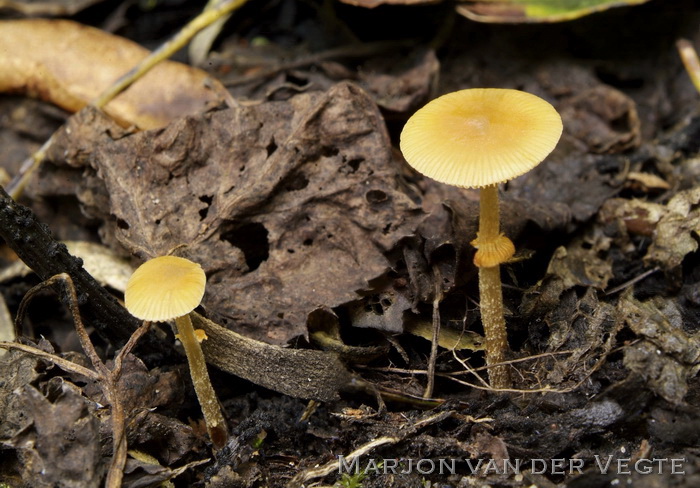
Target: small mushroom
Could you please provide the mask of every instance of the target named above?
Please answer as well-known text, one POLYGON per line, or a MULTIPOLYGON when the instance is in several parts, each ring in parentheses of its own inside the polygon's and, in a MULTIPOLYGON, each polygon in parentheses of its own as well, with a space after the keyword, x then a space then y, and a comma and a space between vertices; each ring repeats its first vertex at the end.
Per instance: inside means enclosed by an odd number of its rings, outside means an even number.
POLYGON ((419 110, 408 120, 401 134, 400 147, 407 162, 419 172, 440 182, 464 188, 480 188, 480 216, 477 237, 472 243, 477 250, 473 262, 479 269, 480 308, 485 335, 486 357, 491 385, 496 388, 509 388, 511 384, 509 372, 505 365, 497 365, 504 361, 508 347, 504 316, 500 274, 500 264, 510 259, 515 251, 514 244, 499 231, 498 184, 524 174, 539 164, 555 148, 563 129, 561 117, 551 104, 533 94, 511 89, 474 88, 450 93, 435 99, 419 110))
POLYGON ((200 265, 184 258, 173 256, 161 256, 150 260, 141 265, 130 277, 125 292, 125 306, 130 313, 141 320, 157 322, 175 320, 179 338, 185 350, 193 383, 203 414, 209 435, 215 448, 220 448, 225 445, 227 438, 227 428, 216 395, 211 384, 203 353, 195 332, 189 315, 200 303, 204 294, 206 282, 206 276, 200 265))

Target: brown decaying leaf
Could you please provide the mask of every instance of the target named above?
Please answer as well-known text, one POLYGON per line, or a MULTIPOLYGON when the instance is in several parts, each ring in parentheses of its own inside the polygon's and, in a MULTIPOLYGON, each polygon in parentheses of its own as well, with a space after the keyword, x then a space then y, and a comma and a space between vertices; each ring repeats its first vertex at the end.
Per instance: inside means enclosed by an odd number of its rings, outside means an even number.
POLYGON ((73 385, 58 378, 54 378, 53 385, 48 387, 55 398, 49 399, 32 386, 25 386, 19 393, 24 406, 23 410, 30 418, 30 423, 6 444, 17 449, 21 465, 24 470, 23 479, 32 480, 32 486, 39 488, 45 487, 88 488, 100 486, 102 475, 98 421, 88 409, 88 401, 82 397, 79 389, 73 385))
POLYGON ((697 239, 700 235, 700 197, 700 187, 696 187, 690 190, 680 192, 671 199, 666 206, 666 213, 662 216, 657 225, 653 241, 645 257, 646 261, 659 264, 666 269, 673 269, 681 264, 686 255, 698 249, 697 239))
MULTIPOLYGON (((25 385, 34 383, 40 379, 42 375, 39 371, 43 362, 38 359, 16 351, 8 351, 0 363, 0 375, 3 379, 0 383, 0 439, 6 439, 12 437, 20 428, 25 426, 26 420, 22 412, 20 399, 14 392, 25 385)), ((50 346, 46 340, 42 346, 50 346)))
MULTIPOLYGON (((0 21, 0 63, 4 67, 0 72, 0 92, 21 93, 49 101, 69 111, 77 111, 94 99, 122 75, 147 56, 148 51, 132 41, 74 22, 63 20, 29 19, 29 20, 0 21)), ((160 64, 119 97, 106 106, 106 112, 123 124, 134 124, 143 129, 163 127, 176 117, 201 112, 224 101, 225 88, 205 72, 180 63, 168 61, 160 64)))
POLYGON ((639 146, 641 138, 641 125, 634 101, 624 93, 610 86, 602 84, 585 90, 563 101, 558 108, 565 122, 566 131, 577 139, 586 144, 588 151, 596 153, 619 153, 639 146))
MULTIPOLYGON (((130 251, 160 256, 179 244, 187 244, 184 254, 203 265, 209 278, 204 303, 213 318, 268 342, 283 343, 305 333, 307 314, 321 305, 332 307, 357 298, 356 291, 368 287, 368 281, 384 273, 389 265, 384 254, 404 236, 412 234, 423 216, 419 208, 406 194, 399 177, 400 163, 394 159, 382 117, 373 101, 358 87, 343 82, 324 93, 306 93, 284 101, 232 108, 199 118, 185 118, 158 132, 142 133, 99 144, 90 159, 109 196, 111 209, 89 209, 107 221, 116 221, 116 238, 130 251)), ((98 179, 83 179, 80 195, 106 193, 98 179)), ((86 144, 68 140, 66 146, 86 144)))
POLYGON ((652 242, 644 259, 646 263, 659 266, 668 271, 677 268, 688 254, 697 250, 698 246, 696 237, 700 235, 700 186, 695 188, 677 193, 666 205, 635 199, 630 200, 618 198, 610 199, 603 207, 598 219, 604 223, 617 222, 617 225, 631 235, 651 236, 652 242))
POLYGON ((644 340, 624 348, 624 363, 627 368, 642 376, 653 391, 673 404, 680 404, 688 390, 687 382, 698 372, 698 359, 700 359, 700 338, 699 334, 690 335, 683 330, 681 312, 672 301, 660 297, 643 302, 634 299, 630 294, 626 294, 617 305, 619 317, 632 330, 644 340))

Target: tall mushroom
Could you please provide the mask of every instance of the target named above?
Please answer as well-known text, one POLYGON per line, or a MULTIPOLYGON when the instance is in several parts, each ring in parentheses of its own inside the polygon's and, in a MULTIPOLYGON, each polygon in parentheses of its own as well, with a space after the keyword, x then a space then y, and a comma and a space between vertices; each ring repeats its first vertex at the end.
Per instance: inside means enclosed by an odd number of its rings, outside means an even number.
POLYGON ((532 94, 510 89, 475 88, 450 93, 435 99, 419 110, 408 120, 401 134, 400 147, 407 162, 419 172, 440 182, 464 188, 480 188, 480 211, 478 237, 471 243, 477 250, 473 262, 479 269, 480 310, 486 339, 485 344, 490 383, 495 388, 507 388, 511 386, 509 370, 502 363, 508 350, 499 265, 511 258, 515 251, 514 245, 499 229, 498 184, 524 174, 539 164, 555 148, 563 129, 561 117, 551 104, 532 94))
POLYGON ((125 292, 125 306, 130 313, 141 320, 162 322, 175 319, 179 338, 185 350, 193 383, 202 411, 210 438, 217 449, 223 447, 227 439, 227 428, 216 395, 211 384, 202 350, 192 325, 189 315, 200 303, 204 294, 206 282, 206 276, 200 265, 184 258, 173 256, 162 256, 150 260, 141 265, 129 279, 125 292))

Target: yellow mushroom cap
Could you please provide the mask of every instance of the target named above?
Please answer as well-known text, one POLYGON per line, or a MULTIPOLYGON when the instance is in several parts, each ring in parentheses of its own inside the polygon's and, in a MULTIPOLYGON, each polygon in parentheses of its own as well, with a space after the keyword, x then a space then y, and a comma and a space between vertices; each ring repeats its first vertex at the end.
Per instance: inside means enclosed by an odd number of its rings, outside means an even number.
POLYGON ((401 134, 400 147, 407 162, 419 172, 440 182, 461 187, 482 187, 506 181, 526 173, 540 163, 555 148, 563 129, 561 117, 551 104, 533 94, 511 89, 476 88, 458 91, 441 96, 417 111, 407 122, 401 134))
POLYGON ((141 265, 132 275, 129 280, 125 292, 125 306, 130 313, 141 320, 156 321, 166 321, 188 314, 197 307, 203 298, 206 282, 206 276, 200 265, 184 258, 173 256, 162 256, 150 260, 141 265))

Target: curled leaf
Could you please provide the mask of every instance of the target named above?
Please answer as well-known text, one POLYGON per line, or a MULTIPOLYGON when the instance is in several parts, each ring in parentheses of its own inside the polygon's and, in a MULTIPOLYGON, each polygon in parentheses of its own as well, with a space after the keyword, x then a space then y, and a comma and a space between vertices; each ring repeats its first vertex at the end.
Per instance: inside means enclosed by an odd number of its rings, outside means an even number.
MULTIPOLYGON (((368 288, 369 282, 386 272, 390 264, 385 255, 403 237, 412 233, 424 216, 409 196, 399 176, 400 166, 393 156, 381 113, 366 93, 354 85, 342 82, 324 93, 301 94, 291 99, 223 110, 197 118, 182 119, 160 132, 142 132, 112 141, 97 133, 99 143, 87 161, 95 170, 96 179, 83 178, 77 195, 90 213, 102 219, 121 244, 134 253, 161 255, 182 243, 189 244, 183 253, 204 267, 209 280, 204 302, 211 317, 248 335, 279 344, 306 333, 307 315, 320 306, 334 307, 358 298, 357 290, 368 288), (93 204, 109 200, 109 209, 93 204)), ((67 134, 64 148, 51 154, 74 154, 75 139, 67 134)), ((68 164, 84 165, 85 158, 68 164)), ((71 134, 80 130, 71 125, 71 134)))
MULTIPOLYGON (((4 67, 0 72, 0 92, 20 93, 46 100, 72 112, 78 111, 99 95, 122 75, 148 55, 148 51, 134 42, 91 27, 64 20, 30 19, 0 22, 0 63, 4 67)), ((218 104, 224 99, 225 88, 205 72, 177 62, 168 61, 160 64, 124 93, 106 106, 105 111, 116 120, 125 125, 134 124, 143 129, 158 128, 166 125, 173 119, 184 115, 198 113, 218 104)))

